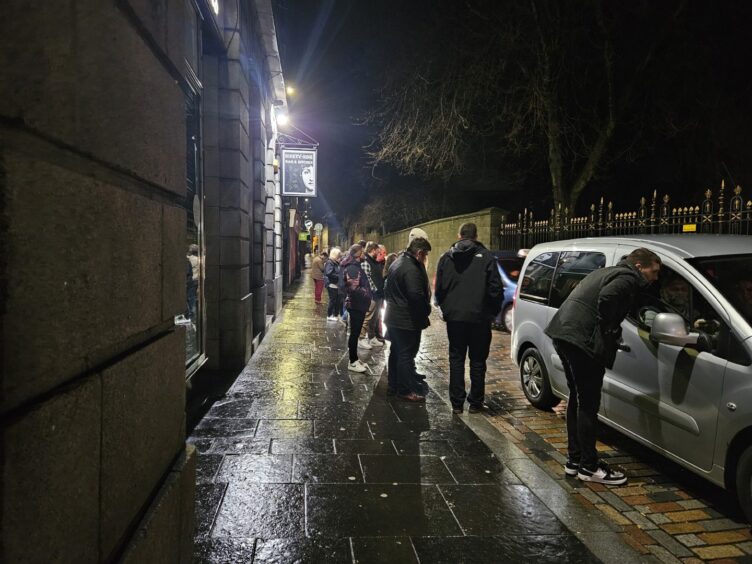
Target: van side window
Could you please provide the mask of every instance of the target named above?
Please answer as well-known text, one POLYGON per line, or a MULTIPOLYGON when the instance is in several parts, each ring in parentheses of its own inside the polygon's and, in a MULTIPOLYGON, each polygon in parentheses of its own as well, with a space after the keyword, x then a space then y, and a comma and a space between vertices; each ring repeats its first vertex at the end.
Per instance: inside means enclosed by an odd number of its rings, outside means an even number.
POLYGON ((584 277, 591 272, 604 267, 607 259, 603 253, 591 251, 568 251, 561 253, 553 281, 549 304, 552 307, 558 308, 575 288, 584 277))
POLYGON ((559 252, 544 252, 536 257, 530 262, 525 270, 523 278, 521 282, 519 298, 527 300, 547 304, 548 302, 554 272, 559 256, 559 252))
POLYGON ((686 322, 688 330, 698 332, 703 336, 704 350, 716 356, 738 364, 749 365, 750 360, 735 335, 707 301, 684 277, 667 266, 663 266, 658 281, 637 297, 635 304, 627 319, 642 329, 649 332, 652 326, 652 321, 658 313, 676 313, 682 316, 686 322))

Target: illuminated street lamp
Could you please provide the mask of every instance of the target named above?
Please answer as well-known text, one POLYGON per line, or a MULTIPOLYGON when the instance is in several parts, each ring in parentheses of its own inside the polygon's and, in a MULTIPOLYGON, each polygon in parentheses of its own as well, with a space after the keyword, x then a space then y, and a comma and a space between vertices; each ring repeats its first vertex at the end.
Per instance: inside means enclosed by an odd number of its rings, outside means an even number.
POLYGON ((277 118, 277 124, 281 126, 284 126, 288 124, 290 120, 288 115, 284 113, 281 113, 276 116, 277 118))
POLYGON ((289 85, 286 87, 286 91, 287 95, 292 96, 293 96, 296 94, 296 90, 293 86, 289 85))

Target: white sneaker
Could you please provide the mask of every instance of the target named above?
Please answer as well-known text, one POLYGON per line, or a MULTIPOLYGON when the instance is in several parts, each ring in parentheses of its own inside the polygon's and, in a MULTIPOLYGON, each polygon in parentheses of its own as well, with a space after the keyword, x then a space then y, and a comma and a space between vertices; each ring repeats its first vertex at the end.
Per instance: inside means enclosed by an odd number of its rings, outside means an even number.
POLYGON ((627 476, 621 471, 610 469, 604 462, 599 461, 597 469, 591 470, 580 466, 577 473, 577 477, 582 481, 599 483, 603 484, 616 486, 625 484, 627 481, 627 476))
POLYGON ((369 343, 371 347, 380 348, 384 346, 384 345, 378 338, 374 337, 375 338, 370 339, 369 343))
POLYGON ((362 373, 367 371, 367 367, 359 360, 354 361, 356 362, 349 363, 348 368, 348 370, 355 372, 362 373))
POLYGON ((362 339, 359 339, 358 343, 358 347, 359 347, 366 350, 370 350, 373 348, 366 337, 362 339))
POLYGON ((337 321, 338 318, 335 316, 328 316, 327 319, 327 321, 337 321))

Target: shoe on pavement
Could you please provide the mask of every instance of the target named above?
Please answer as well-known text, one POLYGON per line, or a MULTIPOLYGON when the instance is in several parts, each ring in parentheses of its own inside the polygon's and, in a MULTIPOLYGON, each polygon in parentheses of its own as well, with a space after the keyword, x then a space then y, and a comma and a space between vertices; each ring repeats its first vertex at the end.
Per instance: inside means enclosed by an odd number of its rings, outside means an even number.
POLYGON ((414 402, 425 402, 425 397, 417 394, 415 392, 411 392, 407 394, 398 394, 397 397, 403 401, 414 402))
POLYGON ((469 413, 474 414, 478 413, 482 413, 487 409, 485 405, 483 404, 479 404, 481 405, 471 405, 468 410, 469 413))
POLYGON ((348 370, 355 372, 362 373, 367 371, 367 367, 359 360, 354 361, 356 362, 351 362, 348 366, 348 370))
POLYGON ((335 316, 327 316, 327 321, 336 321, 339 319, 335 316))
POLYGON ((627 481, 627 476, 622 472, 610 469, 605 463, 599 461, 597 469, 593 470, 580 466, 578 470, 577 476, 581 481, 599 483, 606 485, 611 485, 616 486, 625 484, 627 481))
POLYGON ((567 461, 564 466, 564 470, 566 475, 571 477, 577 476, 580 467, 579 463, 568 460, 567 461))
POLYGON ((358 347, 359 347, 366 350, 370 350, 373 348, 369 342, 367 338, 365 339, 359 339, 358 343, 358 347))
POLYGON ((385 344, 375 337, 374 337, 368 341, 371 346, 371 347, 380 348, 384 346, 384 345, 385 344))
POLYGON ((455 414, 459 415, 463 413, 463 408, 461 407, 457 407, 459 408, 452 408, 452 413, 455 414))

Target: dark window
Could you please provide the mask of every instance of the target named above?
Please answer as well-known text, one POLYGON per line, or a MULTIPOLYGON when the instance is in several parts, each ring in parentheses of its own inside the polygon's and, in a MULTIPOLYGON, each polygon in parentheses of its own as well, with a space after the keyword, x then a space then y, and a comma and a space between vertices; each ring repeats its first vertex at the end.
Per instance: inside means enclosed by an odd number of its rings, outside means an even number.
POLYGON ((520 298, 547 304, 551 287, 552 280, 559 254, 558 252, 544 252, 533 259, 528 265, 525 271, 520 287, 520 298))
POLYGON ((203 212, 203 198, 199 157, 200 145, 200 125, 199 98, 193 94, 186 97, 186 196, 184 202, 187 221, 185 239, 185 257, 186 297, 185 312, 175 317, 175 324, 184 326, 186 331, 186 364, 189 369, 203 354, 203 321, 204 317, 203 284, 204 277, 203 266, 204 255, 202 226, 203 212))
POLYGON ((561 253, 553 282, 549 305, 558 308, 584 277, 593 271, 605 267, 606 259, 604 253, 588 251, 569 251, 561 253))
POLYGON ((524 258, 499 258, 497 261, 500 268, 502 268, 507 277, 514 282, 517 282, 524 262, 524 258))

